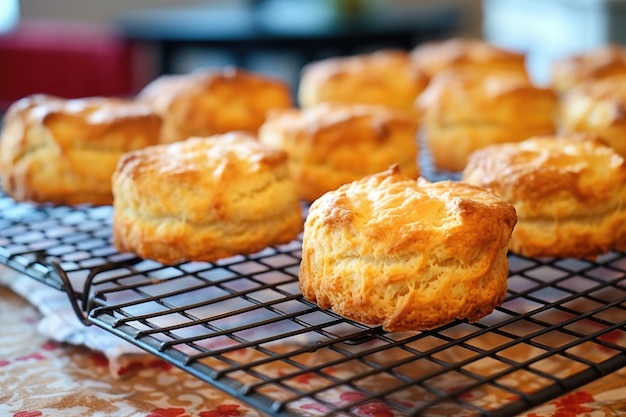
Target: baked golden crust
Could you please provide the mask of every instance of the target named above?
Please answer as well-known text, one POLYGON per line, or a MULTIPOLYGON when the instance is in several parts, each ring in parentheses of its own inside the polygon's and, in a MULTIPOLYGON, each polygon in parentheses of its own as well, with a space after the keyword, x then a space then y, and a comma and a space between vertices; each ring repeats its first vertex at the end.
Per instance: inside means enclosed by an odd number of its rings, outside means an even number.
POLYGON ((70 204, 89 203, 97 205, 112 203, 111 176, 121 155, 128 151, 155 144, 159 141, 162 119, 149 106, 124 99, 97 97, 66 99, 45 95, 32 95, 19 100, 11 105, 4 117, 4 125, 0 140, 0 173, 3 189, 17 201, 49 202, 56 204, 70 204))
POLYGON ((488 189, 515 206, 518 217, 518 223, 513 233, 510 249, 514 252, 531 257, 559 257, 594 258, 611 250, 626 250, 626 164, 621 156, 594 136, 584 135, 536 137, 521 142, 492 145, 473 153, 463 174, 463 181, 488 189))
POLYGON ((302 259, 299 278, 301 291, 305 297, 325 309, 329 308, 346 317, 371 325, 381 325, 387 331, 424 330, 445 324, 457 318, 475 321, 488 314, 503 301, 507 290, 508 261, 507 256, 508 241, 516 221, 514 208, 491 193, 472 185, 448 181, 430 183, 421 177, 417 180, 402 175, 396 166, 387 170, 345 185, 322 196, 311 205, 304 227, 302 259))
POLYGON ((325 102, 332 102, 352 104, 365 104, 382 105, 412 113, 412 103, 428 84, 428 78, 422 72, 415 69, 407 52, 393 49, 355 55, 330 58, 310 63, 302 69, 298 92, 298 101, 301 107, 305 108, 325 102))
POLYGON ((410 52, 411 59, 415 66, 422 71, 429 77, 433 77, 443 71, 449 70, 462 71, 477 71, 483 74, 500 73, 509 73, 528 78, 526 67, 526 58, 525 54, 505 49, 483 40, 457 37, 452 39, 430 41, 419 44, 410 52))
POLYGON ((464 168, 469 154, 475 150, 490 144, 523 140, 536 135, 551 134, 555 132, 558 109, 558 100, 556 95, 551 89, 539 87, 524 78, 514 75, 502 74, 484 75, 476 73, 460 73, 453 71, 448 71, 435 76, 427 88, 415 102, 419 112, 426 145, 430 151, 433 162, 437 169, 451 171, 460 171, 464 168))
POLYGON ((625 138, 626 132, 626 74, 622 74, 582 83, 570 90, 561 97, 559 119, 562 130, 567 133, 582 132, 597 134, 617 151, 621 156, 626 156, 626 142, 625 138))
POLYGON ((286 82, 263 75, 236 68, 227 67, 221 69, 197 71, 192 73, 176 75, 164 75, 152 81, 139 92, 137 99, 151 104, 164 118, 162 142, 168 143, 189 138, 193 136, 207 136, 234 131, 246 131, 254 134, 266 118, 267 111, 274 108, 286 108, 294 106, 290 88, 286 82))
POLYGON ((601 79, 615 75, 622 75, 626 74, 626 48, 620 45, 614 44, 609 44, 598 48, 578 54, 566 56, 555 61, 552 66, 551 71, 551 83, 554 89, 561 94, 566 92, 578 84, 588 81, 601 79))
POLYGON ((253 136, 241 133, 229 133, 205 138, 193 138, 170 144, 163 144, 128 153, 121 159, 113 177, 114 206, 113 225, 113 242, 120 252, 133 252, 141 257, 169 264, 185 261, 213 261, 237 254, 254 253, 269 246, 288 242, 297 237, 303 226, 302 214, 294 183, 288 173, 286 152, 263 147, 253 136))
POLYGON ((285 150, 289 155, 289 166, 291 174, 298 185, 298 191, 301 198, 306 201, 313 201, 327 191, 333 190, 341 185, 385 169, 392 164, 397 164, 406 175, 415 178, 419 175, 417 133, 417 123, 403 112, 381 106, 363 105, 346 105, 323 103, 318 105, 304 109, 277 110, 271 113, 259 131, 259 141, 276 148, 285 150))

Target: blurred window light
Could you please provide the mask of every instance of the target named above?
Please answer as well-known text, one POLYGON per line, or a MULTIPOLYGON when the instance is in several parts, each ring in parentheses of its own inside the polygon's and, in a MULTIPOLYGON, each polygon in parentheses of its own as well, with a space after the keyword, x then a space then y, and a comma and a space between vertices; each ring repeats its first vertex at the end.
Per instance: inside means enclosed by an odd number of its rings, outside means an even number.
POLYGON ((0 0, 0 34, 12 30, 14 26, 18 23, 19 19, 20 12, 19 7, 19 0, 0 0))

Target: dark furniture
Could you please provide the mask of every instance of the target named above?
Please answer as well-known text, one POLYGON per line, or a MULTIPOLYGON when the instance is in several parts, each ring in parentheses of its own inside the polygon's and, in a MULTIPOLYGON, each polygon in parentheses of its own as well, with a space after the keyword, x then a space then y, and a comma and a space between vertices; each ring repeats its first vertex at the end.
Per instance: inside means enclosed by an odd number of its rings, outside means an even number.
POLYGON ((157 73, 164 74, 176 72, 176 61, 178 54, 186 48, 197 47, 226 51, 232 56, 233 64, 245 68, 249 66, 249 55, 263 51, 278 51, 287 52, 299 57, 301 64, 331 55, 344 55, 386 47, 410 49, 423 40, 447 37, 455 34, 460 24, 461 14, 459 8, 448 6, 387 6, 350 13, 343 13, 329 7, 325 1, 272 1, 256 2, 252 5, 211 5, 191 7, 127 11, 117 19, 118 30, 128 39, 156 47, 158 52, 157 73))
POLYGON ((12 102, 30 94, 43 93, 69 98, 99 95, 110 96, 123 96, 131 94, 137 87, 134 83, 133 74, 135 70, 131 44, 107 27, 83 23, 61 21, 48 19, 30 19, 21 21, 12 31, 0 35, 0 112, 4 111, 12 102))

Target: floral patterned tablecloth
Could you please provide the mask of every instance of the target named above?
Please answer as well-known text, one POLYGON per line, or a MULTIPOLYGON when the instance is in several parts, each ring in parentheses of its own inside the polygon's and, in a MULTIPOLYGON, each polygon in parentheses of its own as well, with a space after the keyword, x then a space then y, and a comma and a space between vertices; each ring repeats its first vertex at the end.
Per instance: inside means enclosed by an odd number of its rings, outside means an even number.
MULTIPOLYGON (((52 341, 36 329, 42 317, 40 311, 8 288, 0 286, 0 416, 27 417, 49 416, 142 417, 201 417, 262 416, 259 412, 207 384, 160 360, 147 355, 140 361, 134 359, 116 366, 116 374, 112 373, 109 361, 103 354, 89 348, 52 341)), ((626 368, 524 414, 529 417, 626 416, 626 368)), ((396 414, 382 406, 365 408, 360 412, 363 416, 390 417, 396 414)), ((302 415, 320 415, 303 404, 302 415)))

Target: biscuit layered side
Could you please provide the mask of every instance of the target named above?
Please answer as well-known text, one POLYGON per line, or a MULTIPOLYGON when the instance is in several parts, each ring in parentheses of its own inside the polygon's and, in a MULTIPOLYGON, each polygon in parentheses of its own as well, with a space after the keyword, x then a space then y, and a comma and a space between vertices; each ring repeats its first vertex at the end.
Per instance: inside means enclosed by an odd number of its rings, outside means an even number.
POLYGON ((162 120, 149 106, 124 99, 93 97, 78 99, 66 99, 43 95, 32 95, 24 98, 12 104, 5 115, 3 131, 0 140, 0 171, 3 189, 18 201, 33 201, 38 203, 71 204, 88 203, 97 205, 112 204, 111 176, 120 157, 126 152, 159 143, 162 120))
POLYGON ((532 257, 568 257, 593 259, 612 250, 626 250, 626 162, 614 150, 592 135, 567 135, 556 137, 552 136, 532 138, 522 142, 493 145, 475 152, 471 157, 463 175, 464 181, 490 190, 515 206, 519 221, 514 230, 510 248, 513 252, 532 257))
POLYGON ((233 255, 257 252, 269 246, 288 242, 296 238, 302 229, 302 213, 294 183, 289 175, 285 152, 266 148, 249 135, 232 133, 205 138, 191 138, 185 141, 161 145, 130 153, 123 157, 113 177, 114 203, 113 233, 114 243, 120 251, 134 252, 140 256, 169 264, 185 261, 213 261, 233 255))
POLYGON ((305 225, 303 240, 303 255, 300 272, 300 287, 304 296, 324 308, 330 308, 345 317, 372 325, 381 325, 388 331, 421 330, 433 328, 463 317, 475 321, 488 314, 503 301, 506 292, 508 270, 507 251, 509 239, 516 220, 514 207, 481 188, 458 182, 447 181, 431 183, 421 178, 417 181, 401 174, 396 166, 387 170, 348 184, 325 194, 312 204, 305 225))

